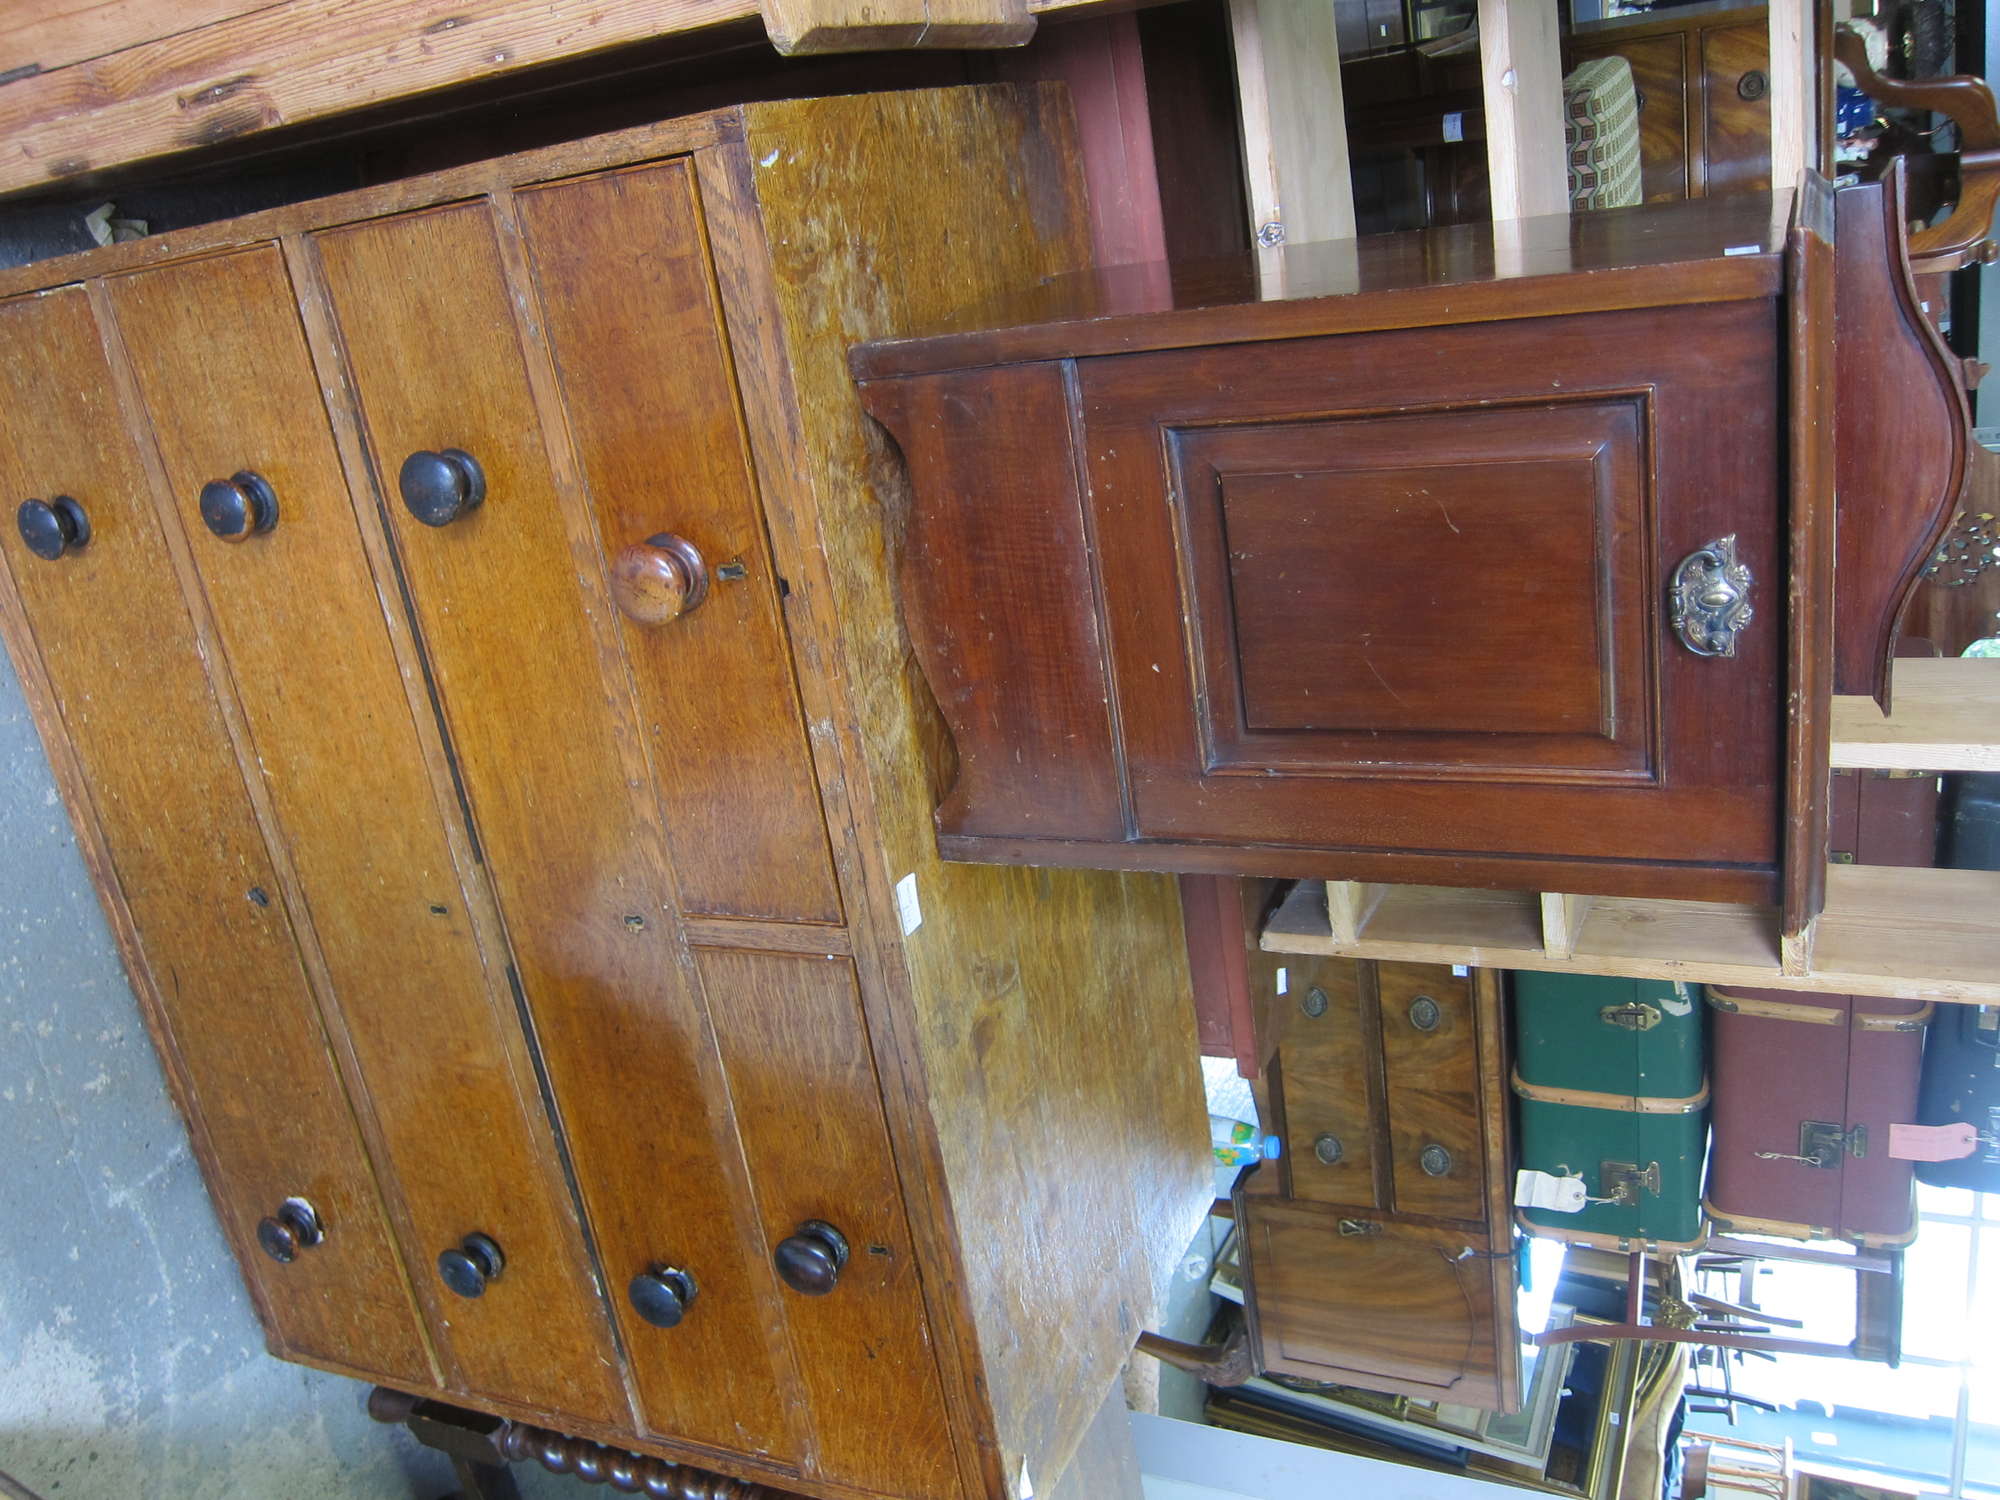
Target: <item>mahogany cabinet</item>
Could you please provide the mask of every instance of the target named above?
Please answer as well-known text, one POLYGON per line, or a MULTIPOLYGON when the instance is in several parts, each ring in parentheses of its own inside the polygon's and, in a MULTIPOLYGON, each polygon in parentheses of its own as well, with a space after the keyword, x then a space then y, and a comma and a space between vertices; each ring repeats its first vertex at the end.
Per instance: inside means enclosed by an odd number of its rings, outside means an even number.
POLYGON ((911 478, 902 587, 915 645, 958 753, 936 813, 940 846, 950 858, 1712 902, 1778 910, 1795 960, 1824 901, 1831 693, 1885 692, 1888 643, 1962 488, 1969 431, 1961 372, 1921 314, 1903 238, 1900 181, 1838 190, 1809 174, 1794 198, 1747 194, 1298 246, 1231 263, 1119 268, 996 299, 917 336, 873 341, 850 356, 867 408, 895 438, 911 478))
POLYGON ((1178 903, 1164 878, 942 867, 931 842, 941 743, 898 627, 873 476, 889 473, 844 375, 845 344, 940 315, 968 292, 1079 265, 1088 239, 1061 93, 990 88, 744 107, 0 274, 0 472, 19 523, 0 574, 5 633, 274 1353, 397 1388, 817 1496, 1000 1497, 1061 1475, 1207 1203, 1208 1170, 1178 903))
POLYGON ((1287 956, 1286 999, 1273 1009, 1281 1034, 1263 1089, 1269 1126, 1284 1137, 1283 1156, 1242 1178, 1235 1197, 1253 1342, 1265 1371, 1498 1410, 1515 1410, 1521 1401, 1502 1011, 1498 971, 1287 956))

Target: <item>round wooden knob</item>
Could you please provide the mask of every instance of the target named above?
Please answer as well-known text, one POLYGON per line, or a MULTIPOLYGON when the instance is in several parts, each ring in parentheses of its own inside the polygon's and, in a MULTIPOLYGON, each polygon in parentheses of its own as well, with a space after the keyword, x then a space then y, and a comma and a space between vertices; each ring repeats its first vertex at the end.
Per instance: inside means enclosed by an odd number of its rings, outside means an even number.
POLYGON ((252 535, 270 531, 278 521, 278 501, 274 490, 267 480, 253 471, 244 470, 224 479, 213 480, 203 485, 199 495, 199 511, 204 524, 214 535, 225 541, 240 542, 252 535))
POLYGON ((300 1251, 317 1246, 325 1238, 324 1229, 313 1206, 302 1198, 286 1199, 274 1215, 260 1220, 256 1232, 259 1245, 270 1258, 282 1264, 287 1264, 295 1260, 300 1251))
POLYGON ((611 591, 619 610, 636 624, 649 627, 664 625, 692 611, 705 599, 708 589, 708 571, 699 551, 682 537, 663 532, 621 549, 611 564, 611 591))
POLYGON ((23 501, 17 511, 17 527, 24 542, 33 554, 48 561, 58 560, 69 550, 84 546, 90 538, 90 525, 82 507, 71 497, 58 495, 48 502, 37 498, 23 501))
POLYGON ((408 455, 399 471, 399 491, 409 513, 420 522, 431 527, 444 527, 481 504, 487 492, 483 469, 469 453, 452 447, 439 451, 419 450, 408 455))
POLYGON ((774 1262, 779 1275, 788 1287, 804 1296, 824 1296, 835 1289, 841 1271, 849 1257, 848 1243, 839 1230, 822 1221, 812 1220, 800 1224, 794 1234, 780 1242, 774 1253, 774 1262))
POLYGON ((698 1292, 694 1278, 685 1271, 661 1265, 654 1265, 633 1278, 628 1287, 628 1297, 635 1311, 649 1325, 662 1329, 678 1326, 698 1292))
POLYGON ((436 1261, 439 1275, 449 1289, 458 1295, 469 1299, 481 1296, 491 1282, 499 1279, 505 1264, 504 1255, 496 1242, 482 1232, 466 1235, 460 1246, 442 1252, 436 1261))
POLYGON ((1453 1166, 1453 1159, 1449 1150, 1440 1144, 1432 1143, 1424 1146, 1419 1154, 1419 1164, 1422 1171, 1427 1175, 1438 1177, 1449 1175, 1453 1166))

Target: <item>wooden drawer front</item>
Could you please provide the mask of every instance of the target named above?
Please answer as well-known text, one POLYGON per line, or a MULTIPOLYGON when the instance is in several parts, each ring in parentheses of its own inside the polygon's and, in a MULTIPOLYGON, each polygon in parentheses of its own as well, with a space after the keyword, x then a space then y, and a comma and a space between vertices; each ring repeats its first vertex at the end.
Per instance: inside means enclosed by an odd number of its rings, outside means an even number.
POLYGON ((1314 1015, 1293 1002, 1278 1055, 1286 1167, 1293 1198, 1365 1208, 1389 1208, 1383 1145, 1380 1054, 1374 1015, 1364 1002, 1360 968, 1351 960, 1312 961, 1293 957, 1287 984, 1301 1002, 1317 991, 1325 997, 1324 1013, 1314 1015))
POLYGON ((484 504, 439 529, 419 524, 391 494, 384 505, 478 834, 494 881, 605 1269, 648 1431, 788 1460, 799 1448, 787 1412, 792 1379, 762 1331, 782 1325, 783 1311, 761 1257, 719 1065, 671 914, 676 905, 629 675, 603 582, 598 542, 567 452, 544 436, 543 417, 556 418, 548 367, 524 347, 510 311, 525 271, 507 264, 486 209, 467 205, 363 224, 317 237, 379 475, 394 476, 410 452, 455 447, 476 456, 489 487, 484 504), (622 1295, 631 1278, 659 1264, 691 1271, 700 1290, 687 1318, 669 1330, 640 1322, 622 1295))
POLYGON ((1572 46, 1572 65, 1607 56, 1623 56, 1630 64, 1638 97, 1642 183, 1645 202, 1691 197, 1695 185, 1688 151, 1687 42, 1681 34, 1572 46))
POLYGON ((1136 830, 1141 837, 1382 851, 1465 850, 1589 859, 1699 859, 1773 868, 1777 859, 1782 566, 1776 547, 1774 321, 1768 303, 1613 313, 1087 360, 1081 378, 1088 465, 1136 830), (1666 623, 1666 577, 1684 556, 1732 532, 1757 582, 1759 613, 1730 658, 1697 656, 1666 623))
POLYGON ((1383 962, 1376 966, 1381 1034, 1387 1080, 1394 1203, 1399 1212, 1481 1221, 1485 1214, 1485 1169, 1478 1080, 1478 1043, 1470 977, 1456 977, 1448 967, 1383 962))
POLYGON ((329 428, 280 251, 268 246, 114 280, 110 297, 159 445, 175 514, 214 617, 286 848, 305 891, 311 932, 325 965, 405 1213, 406 1255, 458 1387, 609 1422, 629 1415, 606 1322, 505 979, 505 955, 489 967, 483 959, 329 428), (275 489, 279 519, 270 532, 227 543, 204 527, 197 501, 204 483, 247 468, 275 489), (451 1295, 437 1277, 436 1257, 476 1230, 501 1244, 507 1265, 489 1293, 472 1300, 451 1295))
POLYGON ((778 582, 765 538, 687 161, 683 160, 525 192, 518 201, 550 343, 567 400, 565 410, 605 556, 664 531, 690 540, 713 569, 729 565, 744 577, 713 576, 707 600, 685 617, 660 627, 623 622, 623 646, 630 661, 685 908, 704 915, 838 922, 841 911, 780 610, 778 582))
POLYGON ((1701 41, 1705 184, 1707 193, 1762 191, 1770 188, 1770 154, 1769 45, 1767 28, 1760 24, 1702 31, 1701 41))
POLYGON ((912 1250, 852 966, 846 959, 705 949, 698 953, 700 974, 729 1080, 767 1252, 809 1220, 830 1223, 847 1239, 851 1254, 832 1293, 811 1298, 781 1287, 791 1354, 814 1419, 808 1471, 821 1478, 890 1493, 933 1495, 953 1492, 955 1465, 912 1250))
POLYGON ((274 1341, 281 1351, 358 1368, 391 1383, 427 1386, 436 1379, 362 1142, 303 971, 282 889, 255 819, 187 606, 176 583, 175 540, 163 533, 141 457, 130 440, 85 292, 70 289, 0 306, 0 386, 11 418, 0 428, 0 475, 11 500, 69 494, 85 508, 92 532, 87 544, 52 563, 31 555, 11 533, 5 545, 8 641, 30 686, 44 670, 60 726, 43 716, 52 757, 62 764, 64 734, 78 762, 147 971, 133 974, 177 1082, 216 1205, 274 1341), (283 1265, 257 1250, 257 1224, 292 1196, 308 1199, 324 1224, 324 1240, 283 1265))
POLYGON ((1512 1355, 1510 1327, 1504 1345, 1496 1332, 1494 1283, 1490 1265, 1479 1253, 1487 1242, 1459 1231, 1425 1228, 1258 1198, 1241 1202, 1257 1328, 1266 1371, 1488 1407, 1499 1404, 1498 1360, 1512 1355))

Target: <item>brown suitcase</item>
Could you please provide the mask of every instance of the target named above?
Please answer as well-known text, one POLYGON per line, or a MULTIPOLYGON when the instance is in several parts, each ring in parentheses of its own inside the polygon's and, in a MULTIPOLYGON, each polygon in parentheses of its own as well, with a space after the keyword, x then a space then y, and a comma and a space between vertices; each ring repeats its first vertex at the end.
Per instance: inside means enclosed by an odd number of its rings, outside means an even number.
POLYGON ((1889 1126, 1915 1123, 1924 1034, 1934 1008, 1918 1001, 1710 987, 1714 1137, 1705 1207, 1718 1230, 1807 1238, 1841 1238, 1872 1247, 1906 1244, 1915 1234, 1912 1163, 1889 1157, 1889 1126))
POLYGON ((1830 805, 1830 861, 1891 866, 1930 867, 1935 864, 1938 838, 1939 778, 1935 772, 1838 769, 1832 775, 1830 805))

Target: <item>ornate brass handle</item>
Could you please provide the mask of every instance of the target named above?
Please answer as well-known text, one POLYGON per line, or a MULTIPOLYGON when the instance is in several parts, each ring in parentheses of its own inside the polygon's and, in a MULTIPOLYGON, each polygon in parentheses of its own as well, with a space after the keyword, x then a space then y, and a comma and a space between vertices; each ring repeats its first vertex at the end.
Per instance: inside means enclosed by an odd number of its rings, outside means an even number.
POLYGON ((1753 617, 1751 591, 1754 580, 1749 569, 1737 559, 1735 534, 1711 540, 1684 558, 1674 571, 1670 593, 1670 620, 1685 647, 1694 654, 1706 657, 1734 657, 1737 636, 1753 617))

